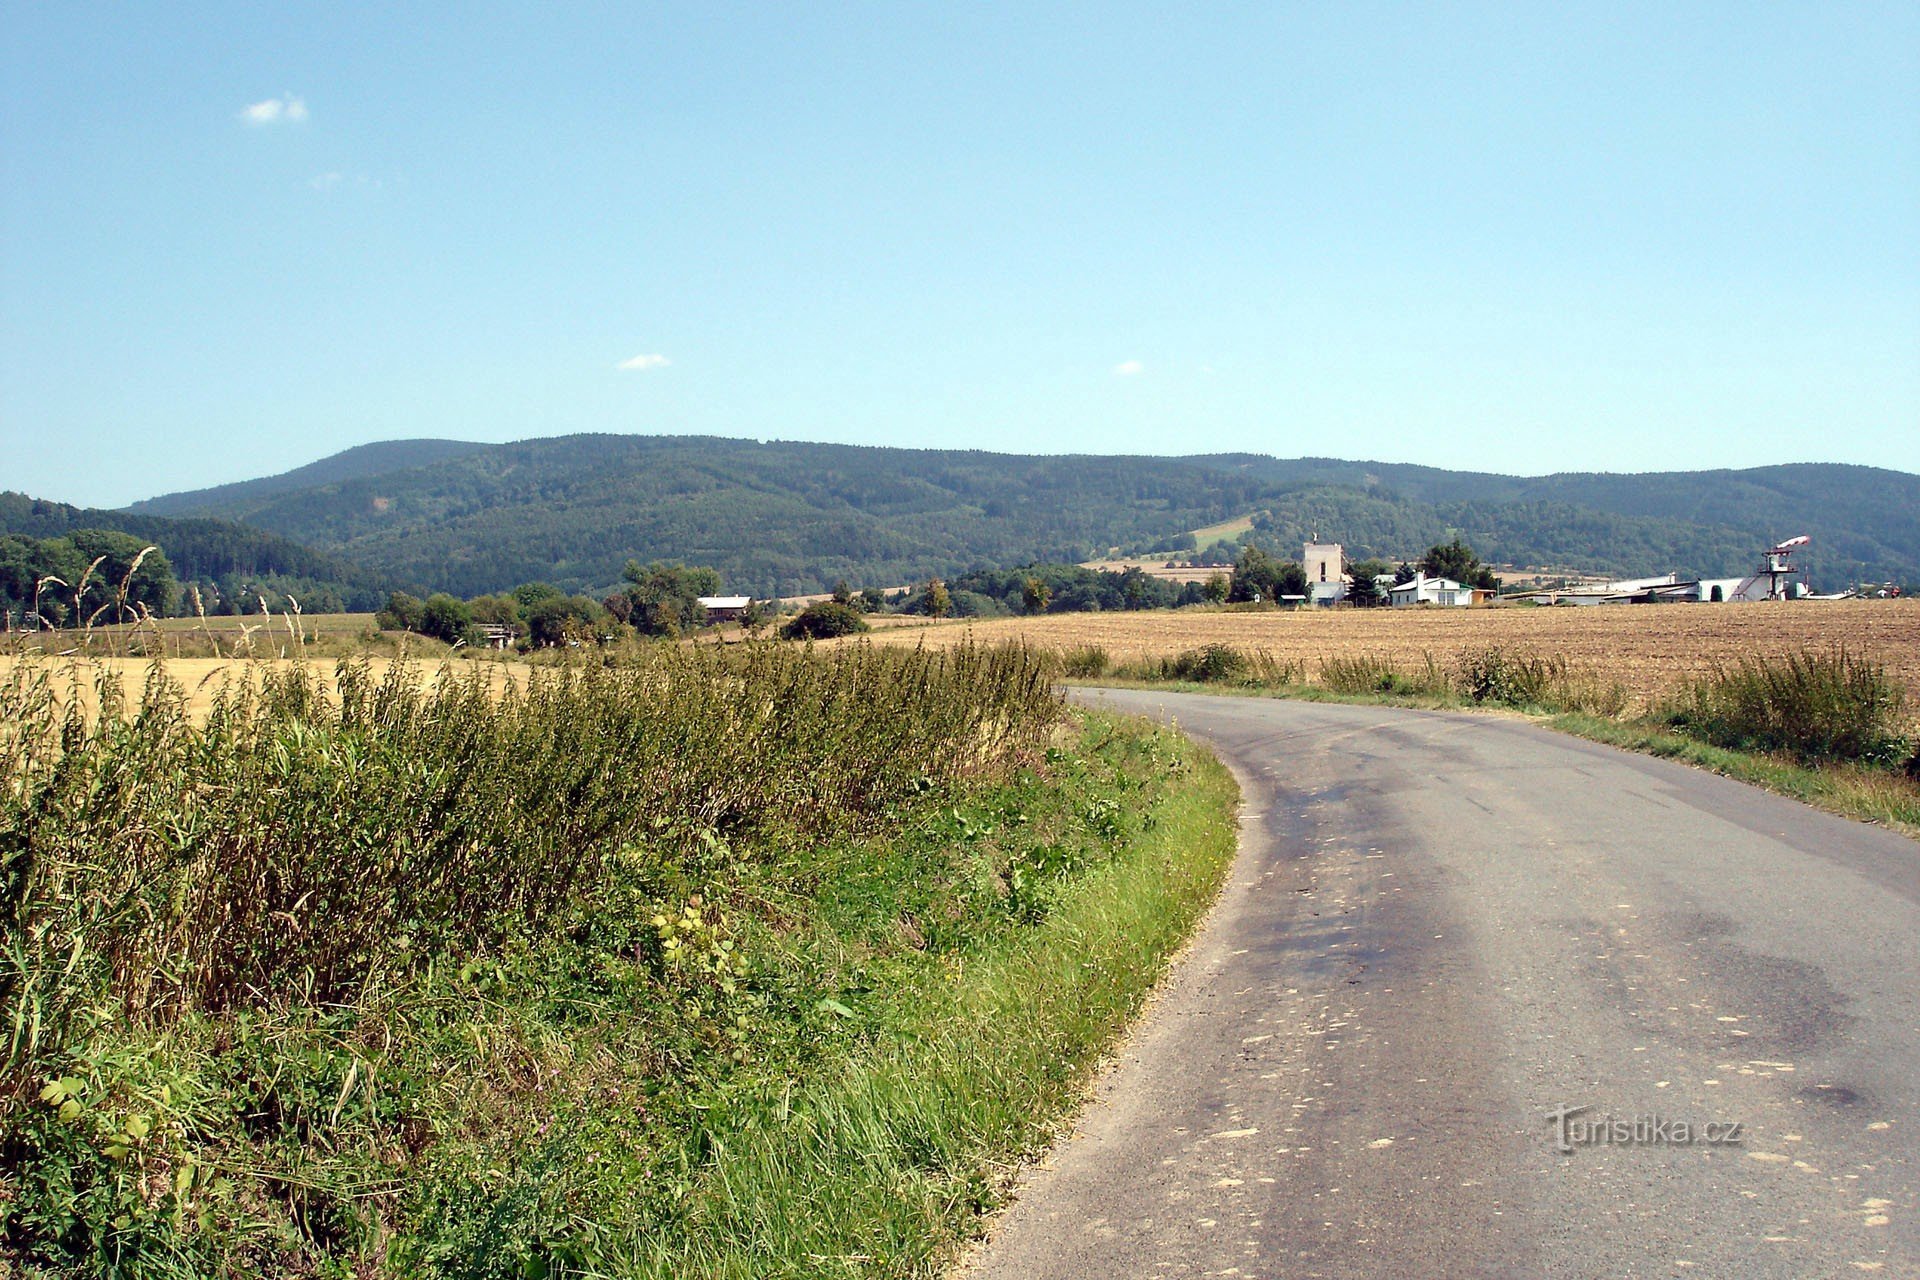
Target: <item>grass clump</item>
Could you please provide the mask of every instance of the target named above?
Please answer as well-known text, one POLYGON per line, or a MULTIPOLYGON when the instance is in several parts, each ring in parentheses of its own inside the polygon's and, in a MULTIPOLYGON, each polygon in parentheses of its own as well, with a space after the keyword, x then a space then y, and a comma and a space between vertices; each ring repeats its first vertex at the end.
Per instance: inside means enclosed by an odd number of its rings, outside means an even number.
POLYGON ((1515 706, 1540 706, 1546 702, 1550 694, 1565 683, 1567 673, 1565 661, 1557 657, 1510 653, 1497 646, 1462 654, 1456 669, 1457 686, 1463 698, 1476 703, 1497 703, 1515 706))
POLYGON ((1167 673, 1173 678, 1200 683, 1247 683, 1253 664, 1248 653, 1232 646, 1221 644, 1211 644, 1179 654, 1171 660, 1167 673))
POLYGON ((1068 678, 1096 679, 1106 674, 1112 665, 1108 651, 1102 646, 1095 644, 1084 644, 1062 651, 1059 655, 1061 674, 1068 678))
POLYGON ((1681 694, 1663 710, 1666 723, 1688 735, 1717 746, 1736 750, 1785 753, 1804 762, 1852 762, 1878 766, 1898 766, 1914 757, 1914 743, 1907 735, 1905 690, 1877 663, 1839 648, 1823 652, 1805 652, 1778 658, 1747 658, 1734 665, 1717 666, 1709 675, 1689 682, 1681 694))
POLYGON ((1302 675, 1297 665, 1283 662, 1264 650, 1245 650, 1225 644, 1208 644, 1168 658, 1151 659, 1128 668, 1119 673, 1130 679, 1223 685, 1250 689, 1277 688, 1297 683, 1302 675))
POLYGON ((629 665, 540 669, 515 682, 343 663, 331 688, 305 667, 234 681, 202 723, 160 671, 131 704, 103 670, 94 702, 57 696, 63 668, 22 661, 0 685, 0 1274, 326 1275, 815 1274, 819 1256, 867 1255, 879 1275, 919 1272, 995 1193, 986 1170, 1033 1145, 1211 889, 1232 847, 1230 781, 1171 735, 1103 720, 1068 722, 1039 657, 1025 650, 803 650, 763 643, 720 650, 660 645, 629 665))
POLYGON ((1445 672, 1431 654, 1424 655, 1424 665, 1416 669, 1403 668, 1387 656, 1378 654, 1332 655, 1321 660, 1319 671, 1319 683, 1336 694, 1351 695, 1443 696, 1450 691, 1450 683, 1445 672))

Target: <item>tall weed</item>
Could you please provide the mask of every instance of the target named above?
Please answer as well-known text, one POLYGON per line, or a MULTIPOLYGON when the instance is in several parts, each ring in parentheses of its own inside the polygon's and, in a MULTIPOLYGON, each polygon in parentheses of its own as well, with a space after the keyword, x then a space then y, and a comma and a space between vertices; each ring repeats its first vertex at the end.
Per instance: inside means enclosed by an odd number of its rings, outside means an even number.
POLYGON ((1319 682, 1334 692, 1348 695, 1369 694, 1387 694, 1436 696, 1447 693, 1451 683, 1446 672, 1430 653, 1423 655, 1423 664, 1417 668, 1404 668, 1385 654, 1333 655, 1320 660, 1319 682))
POLYGON ((1780 658, 1747 658, 1692 681, 1664 708, 1665 721, 1688 735, 1730 749, 1786 752, 1806 762, 1847 761, 1877 765, 1900 765, 1915 754, 1907 730, 1905 689, 1878 663, 1839 648, 1823 652, 1803 652, 1780 658))
POLYGON ((264 1003, 294 986, 312 1000, 341 1003, 440 952, 483 949, 513 932, 535 930, 600 880, 608 860, 630 850, 670 861, 699 839, 743 840, 770 831, 810 839, 868 824, 933 781, 993 772, 1037 751, 1060 709, 1040 659, 1025 650, 964 647, 938 652, 852 647, 817 656, 770 644, 720 650, 657 645, 631 664, 532 671, 500 688, 479 668, 429 681, 418 668, 397 664, 379 679, 364 660, 341 663, 331 695, 315 669, 302 665, 227 684, 202 725, 189 720, 184 695, 157 668, 136 708, 117 704, 117 684, 103 672, 98 716, 60 710, 52 664, 21 662, 0 687, 0 916, 12 945, 0 953, 0 1007, 28 1008, 0 1059, 0 1089, 77 1008, 106 997, 128 1016, 150 1019, 264 1003))

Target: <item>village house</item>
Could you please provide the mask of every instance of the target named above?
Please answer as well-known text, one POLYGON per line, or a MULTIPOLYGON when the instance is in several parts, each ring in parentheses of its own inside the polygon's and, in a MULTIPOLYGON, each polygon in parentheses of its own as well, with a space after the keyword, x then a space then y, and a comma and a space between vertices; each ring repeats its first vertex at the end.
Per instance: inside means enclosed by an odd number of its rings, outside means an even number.
POLYGON ((707 596, 699 597, 697 603, 706 610, 708 621, 716 623, 739 621, 753 602, 752 596, 741 595, 737 596, 707 596))
POLYGON ((1424 604, 1446 607, 1465 607, 1473 604, 1476 594, 1474 589, 1451 579, 1440 577, 1431 578, 1417 572, 1412 580, 1392 587, 1389 593, 1390 604, 1395 607, 1407 607, 1424 604))

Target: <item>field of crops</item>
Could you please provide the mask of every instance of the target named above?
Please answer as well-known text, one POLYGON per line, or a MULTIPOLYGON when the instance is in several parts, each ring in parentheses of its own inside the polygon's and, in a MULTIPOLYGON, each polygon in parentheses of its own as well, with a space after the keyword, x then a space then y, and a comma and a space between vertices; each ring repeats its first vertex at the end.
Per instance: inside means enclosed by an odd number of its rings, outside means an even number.
POLYGON ((1907 686, 1920 694, 1920 600, 1637 607, 1270 611, 1192 610, 1131 613, 1062 614, 876 630, 874 643, 945 645, 972 635, 983 641, 1018 639, 1053 650, 1100 645, 1116 663, 1166 656, 1216 642, 1269 653, 1281 662, 1298 663, 1311 678, 1328 657, 1374 655, 1417 666, 1429 655, 1444 664, 1493 645, 1518 653, 1560 656, 1575 673, 1618 682, 1640 698, 1666 693, 1687 677, 1746 656, 1777 656, 1841 646, 1880 662, 1907 686))
MULTIPOLYGON (((202 657, 170 658, 161 663, 142 657, 56 658, 45 660, 51 676, 49 692, 57 707, 77 704, 90 716, 99 709, 103 690, 118 689, 118 696, 130 705, 137 705, 156 666, 182 692, 188 717, 196 723, 203 721, 220 695, 244 682, 257 688, 263 677, 295 670, 294 660, 270 656, 252 660, 202 657)), ((465 660, 442 667, 429 662, 421 664, 422 679, 435 684, 443 673, 459 678, 478 668, 497 692, 516 674, 523 680, 528 668, 518 662, 465 660)), ((332 698, 336 693, 337 680, 336 663, 324 657, 311 662, 308 672, 316 687, 332 698)), ((365 661, 375 680, 384 680, 397 660, 375 654, 365 661)), ((0 684, 8 679, 21 659, 0 653, 0 684)))

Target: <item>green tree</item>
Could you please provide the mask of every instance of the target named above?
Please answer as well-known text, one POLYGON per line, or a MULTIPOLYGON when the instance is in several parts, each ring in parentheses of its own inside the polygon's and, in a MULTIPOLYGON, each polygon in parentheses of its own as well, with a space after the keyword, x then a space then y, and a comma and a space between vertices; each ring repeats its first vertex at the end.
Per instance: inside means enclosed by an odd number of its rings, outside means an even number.
POLYGON ((1024 580, 1022 591, 1023 603, 1026 612, 1030 615, 1044 613, 1047 609, 1051 599, 1051 590, 1045 581, 1038 577, 1030 576, 1024 580))
POLYGON ((75 529, 65 539, 88 565, 98 561, 82 598, 82 606, 89 616, 104 608, 115 621, 123 620, 141 609, 158 617, 173 612, 181 592, 170 563, 157 547, 129 534, 105 529, 75 529))
POLYGON ((1228 599, 1230 588, 1227 575, 1217 572, 1209 575, 1202 585, 1204 600, 1216 605, 1224 602, 1228 599))
POLYGON ((1385 598, 1377 581, 1378 576, 1391 574, 1393 570, 1387 562, 1376 559, 1367 559, 1352 565, 1350 571, 1353 580, 1349 588, 1347 598, 1356 607, 1375 607, 1385 602, 1385 598))
POLYGON ((629 560, 622 575, 631 584, 624 593, 627 600, 627 615, 623 620, 645 635, 677 635, 683 627, 705 625, 705 610, 699 603, 700 597, 717 595, 721 589, 721 576, 713 569, 660 561, 645 565, 629 560))
POLYGON ((389 595, 385 606, 375 616, 375 624, 380 630, 420 632, 424 617, 424 603, 417 598, 404 592, 394 592, 389 595))
POLYGON ((945 583, 937 578, 929 580, 925 588, 923 606, 926 615, 937 619, 947 616, 952 607, 952 598, 945 583))
POLYGON ((536 581, 524 583, 516 587, 509 593, 519 605, 523 617, 536 605, 545 600, 563 598, 565 594, 557 587, 545 582, 536 581))
POLYGON ((551 647, 593 639, 593 627, 604 619, 604 611, 594 602, 584 597, 551 596, 540 600, 527 613, 529 637, 536 646, 551 647))
POLYGON ((1270 556, 1257 546, 1247 545, 1241 551, 1234 565, 1229 581, 1228 602, 1239 603, 1273 599, 1277 567, 1270 556))
POLYGON ((813 602, 784 626, 782 635, 790 639, 822 639, 869 631, 869 625, 852 604, 831 600, 813 602))
POLYGON ((467 604, 446 593, 436 593, 429 597, 422 608, 420 623, 417 629, 423 634, 440 639, 450 644, 456 644, 466 640, 473 621, 473 612, 467 604))
POLYGON ((478 597, 470 602, 472 618, 475 623, 506 626, 518 626, 521 620, 520 605, 510 594, 496 594, 478 597))
POLYGON ((1493 590, 1497 582, 1490 568, 1482 565, 1473 549, 1456 535, 1449 544, 1436 544, 1428 549, 1419 566, 1420 570, 1429 577, 1449 578, 1465 585, 1493 590))

